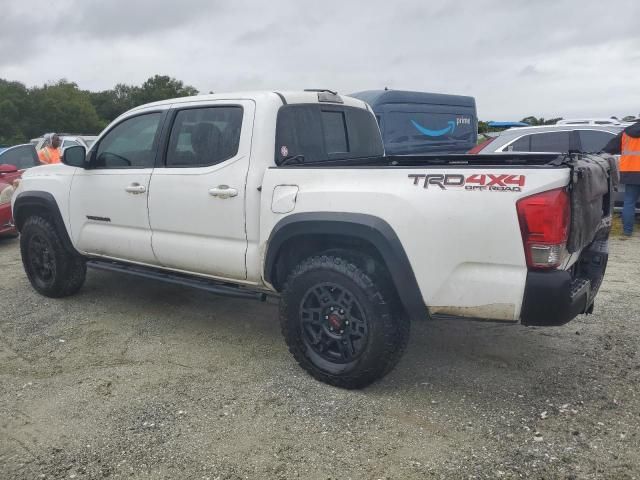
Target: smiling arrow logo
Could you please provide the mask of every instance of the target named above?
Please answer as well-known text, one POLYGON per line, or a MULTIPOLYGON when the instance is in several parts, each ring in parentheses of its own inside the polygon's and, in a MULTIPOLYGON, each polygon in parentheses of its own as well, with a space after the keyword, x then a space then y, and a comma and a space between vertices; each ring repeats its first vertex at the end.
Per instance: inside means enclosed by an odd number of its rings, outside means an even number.
POLYGON ((448 127, 438 130, 431 130, 424 127, 412 119, 411 122, 416 129, 422 134, 427 136, 434 137, 442 136, 448 133, 453 133, 457 124, 453 121, 448 121, 448 127))

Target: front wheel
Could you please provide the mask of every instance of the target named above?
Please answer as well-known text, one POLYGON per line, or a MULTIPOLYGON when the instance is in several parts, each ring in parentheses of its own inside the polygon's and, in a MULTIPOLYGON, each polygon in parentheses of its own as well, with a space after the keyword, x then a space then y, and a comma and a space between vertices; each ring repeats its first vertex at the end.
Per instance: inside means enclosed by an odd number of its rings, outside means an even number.
POLYGON ((62 297, 71 295, 77 292, 85 282, 86 268, 85 260, 74 252, 70 252, 65 248, 57 230, 48 218, 33 216, 27 219, 21 231, 20 244, 23 265, 28 278, 35 290, 48 297, 62 297))
POLYGON ((290 351, 302 367, 318 380, 343 388, 362 388, 382 377, 392 369, 400 358, 407 344, 409 333, 409 322, 401 315, 395 315, 390 303, 392 293, 383 293, 380 286, 356 265, 338 256, 324 255, 307 259, 297 266, 289 276, 282 295, 280 314, 282 331, 290 351))

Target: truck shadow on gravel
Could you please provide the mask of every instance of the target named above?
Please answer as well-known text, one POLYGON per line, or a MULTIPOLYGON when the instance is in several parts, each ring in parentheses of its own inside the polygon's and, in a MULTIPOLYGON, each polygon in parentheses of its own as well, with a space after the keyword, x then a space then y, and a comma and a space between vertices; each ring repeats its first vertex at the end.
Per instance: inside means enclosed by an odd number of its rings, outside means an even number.
MULTIPOLYGON (((80 299, 98 314, 108 314, 110 322, 139 336, 139 340, 170 338, 178 351, 195 350, 206 356, 206 341, 210 341, 213 351, 221 345, 236 348, 236 360, 264 355, 263 359, 246 367, 269 377, 282 376, 278 381, 286 383, 286 376, 293 373, 304 378, 307 385, 316 382, 300 370, 288 352, 280 333, 277 305, 220 296, 154 281, 110 273, 90 271, 87 283, 79 295, 67 300, 70 306, 80 299), (199 345, 191 343, 195 335, 199 345)), ((476 322, 455 319, 413 322, 410 343, 403 359, 391 374, 367 389, 382 393, 415 386, 458 391, 504 389, 528 391, 533 383, 543 388, 546 383, 558 384, 557 365, 565 365, 567 370, 579 362, 584 364, 585 358, 577 353, 575 324, 552 329, 522 327, 518 325, 476 322)))

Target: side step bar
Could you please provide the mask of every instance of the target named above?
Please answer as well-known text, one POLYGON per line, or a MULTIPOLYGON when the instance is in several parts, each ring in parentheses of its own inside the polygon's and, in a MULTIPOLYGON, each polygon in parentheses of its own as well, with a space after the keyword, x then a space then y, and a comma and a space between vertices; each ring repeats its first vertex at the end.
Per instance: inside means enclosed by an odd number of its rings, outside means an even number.
POLYGON ((128 264, 117 262, 92 259, 86 262, 87 267, 99 270, 121 273, 164 282, 193 288, 220 295, 242 298, 249 298, 261 301, 266 301, 267 297, 266 293, 262 292, 247 290, 239 286, 217 282, 211 280, 175 273, 169 272, 154 268, 128 264))

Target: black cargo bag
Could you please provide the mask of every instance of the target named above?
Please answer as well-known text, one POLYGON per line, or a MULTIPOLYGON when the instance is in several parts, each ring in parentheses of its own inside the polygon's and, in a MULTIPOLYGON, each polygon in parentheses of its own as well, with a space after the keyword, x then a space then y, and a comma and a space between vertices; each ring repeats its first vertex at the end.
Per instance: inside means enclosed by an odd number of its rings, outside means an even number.
POLYGON ((613 191, 618 182, 618 171, 616 159, 607 155, 571 155, 564 159, 571 167, 571 215, 570 232, 567 247, 568 251, 572 253, 578 251, 591 243, 602 226, 604 219, 610 218, 613 204, 613 191))

